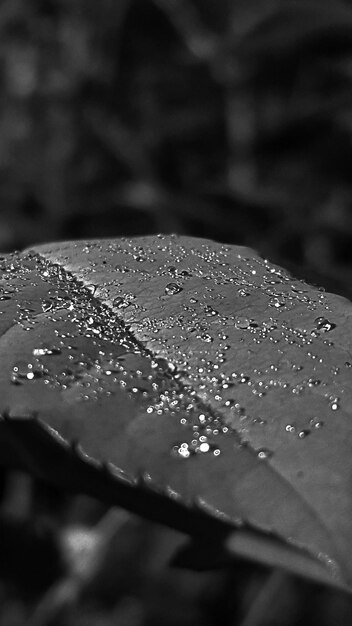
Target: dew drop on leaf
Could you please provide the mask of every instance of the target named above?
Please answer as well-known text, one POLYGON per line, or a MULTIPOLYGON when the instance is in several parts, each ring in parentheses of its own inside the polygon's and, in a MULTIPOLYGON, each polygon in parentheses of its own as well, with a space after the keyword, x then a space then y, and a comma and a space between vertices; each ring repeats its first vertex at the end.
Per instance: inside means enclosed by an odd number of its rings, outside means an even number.
POLYGON ((290 424, 287 424, 285 428, 285 430, 289 433, 295 433, 296 429, 294 425, 290 424))
POLYGON ((190 458, 191 454, 195 452, 189 449, 189 445, 185 442, 178 445, 173 446, 172 451, 171 451, 173 456, 176 456, 182 459, 186 459, 190 458))
POLYGON ((218 314, 219 313, 210 306, 211 305, 206 305, 204 308, 204 312, 206 316, 212 317, 213 316, 217 316, 218 314))
POLYGON ((165 293, 168 295, 175 295, 181 292, 183 289, 179 284, 175 283, 168 283, 165 288, 165 293))
POLYGON ((119 296, 114 299, 113 304, 114 307, 120 309, 124 309, 129 307, 131 303, 123 297, 119 296))
POLYGON ((339 403, 338 399, 336 399, 332 401, 330 405, 331 410, 335 411, 339 409, 339 403))
POLYGON ((42 302, 42 309, 44 313, 48 312, 49 311, 53 308, 53 302, 49 300, 46 300, 42 302))
POLYGON ((322 428, 324 424, 324 422, 317 417, 312 417, 309 422, 312 428, 317 429, 317 430, 322 428))
POLYGON ((22 361, 18 361, 13 365, 10 377, 11 382, 15 384, 20 384, 25 381, 31 381, 38 378, 42 377, 44 375, 45 371, 42 365, 38 363, 34 362, 30 362, 23 360, 22 361))
POLYGON ((40 356, 51 355, 57 355, 61 354, 61 349, 57 347, 43 347, 41 348, 34 348, 32 351, 33 356, 40 357, 40 356))
POLYGON ((298 433, 298 437, 301 439, 303 439, 307 437, 310 433, 311 431, 308 429, 303 429, 298 433))
POLYGON ((245 330, 249 328, 250 326, 250 322, 248 318, 244 317, 239 317, 235 320, 235 324, 234 324, 236 328, 245 330))
POLYGON ((257 455, 260 460, 264 460, 272 457, 273 455, 272 451, 266 448, 260 448, 262 449, 258 450, 257 455))
POLYGON ((317 328, 318 329, 324 332, 328 332, 336 328, 336 324, 323 317, 317 317, 315 320, 315 324, 317 328))
POLYGON ((237 292, 239 296, 244 297, 250 296, 250 292, 247 290, 243 288, 238 289, 238 292, 237 292))
POLYGON ((207 333, 203 333, 202 335, 198 335, 197 338, 201 339, 204 342, 209 343, 213 342, 213 337, 207 333))

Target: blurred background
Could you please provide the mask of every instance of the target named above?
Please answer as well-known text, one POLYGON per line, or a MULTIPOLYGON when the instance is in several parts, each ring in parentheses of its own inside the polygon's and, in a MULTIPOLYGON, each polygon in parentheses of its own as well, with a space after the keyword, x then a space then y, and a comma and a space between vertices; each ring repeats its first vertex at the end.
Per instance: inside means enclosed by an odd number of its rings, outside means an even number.
MULTIPOLYGON (((0 0, 0 251, 7 252, 45 241, 174 232, 250 246, 308 280, 352 298, 352 0, 68 0, 0 0)), ((234 571, 197 574, 169 569, 169 561, 181 538, 119 511, 110 529, 109 512, 89 499, 68 497, 18 475, 2 479, 2 493, 0 554, 2 561, 0 626, 22 626, 32 619, 31 626, 50 625, 119 626, 238 624, 258 600, 270 607, 268 621, 252 621, 247 624, 352 623, 350 605, 343 599, 286 579, 267 583, 267 572, 243 565, 234 571), (107 514, 111 543, 106 553, 99 543, 107 514), (95 563, 88 578, 76 572, 88 571, 87 558, 95 563)))
POLYGON ((163 0, 1 0, 0 11, 0 250, 7 251, 44 241, 72 238, 113 237, 160 232, 176 232, 254 246, 263 254, 289 267, 301 266, 309 280, 315 272, 328 280, 328 287, 348 291, 352 270, 352 3, 348 0, 163 0))

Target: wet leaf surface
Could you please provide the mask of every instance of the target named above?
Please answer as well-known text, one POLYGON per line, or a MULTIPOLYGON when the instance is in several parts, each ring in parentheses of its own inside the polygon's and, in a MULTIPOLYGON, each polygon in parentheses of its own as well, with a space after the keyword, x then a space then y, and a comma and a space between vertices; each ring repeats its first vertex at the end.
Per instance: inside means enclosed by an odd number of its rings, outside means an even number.
POLYGON ((143 239, 52 244, 21 254, 10 255, 1 259, 0 296, 0 361, 1 459, 4 464, 23 467, 73 490, 83 490, 216 544, 227 535, 226 545, 229 552, 344 587, 352 585, 352 566, 348 555, 352 532, 350 486, 352 343, 351 304, 346 299, 323 292, 297 280, 248 249, 188 238, 152 237, 143 239))

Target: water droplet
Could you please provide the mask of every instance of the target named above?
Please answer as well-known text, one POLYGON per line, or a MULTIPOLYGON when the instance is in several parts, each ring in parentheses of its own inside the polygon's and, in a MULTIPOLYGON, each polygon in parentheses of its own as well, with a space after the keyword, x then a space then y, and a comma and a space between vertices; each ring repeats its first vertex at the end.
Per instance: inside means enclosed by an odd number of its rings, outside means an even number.
POLYGON ((40 364, 36 362, 31 362, 23 360, 24 361, 18 361, 13 365, 10 377, 11 382, 15 384, 20 384, 25 381, 31 381, 38 378, 44 376, 45 372, 44 367, 40 364))
POLYGON ((311 387, 319 386, 321 384, 321 380, 319 379, 309 378, 308 381, 308 386, 311 387))
POLYGON ((50 347, 52 348, 46 347, 42 347, 44 348, 34 348, 32 352, 33 356, 37 356, 52 355, 57 355, 61 354, 61 349, 57 347, 50 347))
POLYGON ((311 431, 308 429, 303 429, 298 433, 298 437, 301 439, 303 439, 307 437, 310 433, 311 431))
POLYGON ((213 337, 207 333, 203 333, 202 335, 197 335, 197 339, 198 338, 207 343, 209 343, 213 342, 213 337))
POLYGON ((238 292, 238 295, 242 297, 246 297, 250 296, 250 292, 247 290, 243 288, 239 288, 237 294, 238 292))
POLYGON ((181 443, 181 444, 173 446, 172 450, 172 454, 177 456, 178 457, 184 459, 190 458, 192 452, 194 453, 189 447, 189 445, 185 442, 181 443))
POLYGON ((159 373, 165 374, 170 371, 173 371, 173 367, 171 363, 169 367, 169 362, 165 359, 161 357, 156 357, 151 361, 151 365, 152 369, 156 369, 159 373))
POLYGON ((165 288, 165 293, 168 295, 175 295, 181 292, 183 289, 179 284, 175 283, 168 283, 165 288))
POLYGON ((206 316, 214 316, 218 315, 218 312, 211 307, 210 305, 206 305, 204 308, 204 312, 206 316))
POLYGON ((130 306, 131 302, 129 301, 125 298, 121 296, 117 296, 113 301, 113 306, 116 308, 120 309, 124 309, 130 306))
POLYGON ((284 306, 285 306, 286 303, 284 299, 275 298, 271 298, 269 301, 269 306, 274 307, 278 309, 284 306))
POLYGON ((44 313, 45 313, 49 311, 53 308, 53 302, 49 300, 44 300, 42 303, 42 309, 44 313))
POLYGON ((234 324, 237 329, 240 329, 245 330, 249 328, 250 324, 250 322, 248 318, 244 317, 238 317, 235 321, 235 323, 234 324))
POLYGON ((295 433, 296 429, 294 425, 291 424, 287 424, 285 428, 286 431, 290 433, 295 433))
POLYGON ((272 457, 273 455, 272 451, 268 450, 270 449, 263 448, 259 450, 258 449, 257 455, 260 460, 264 460, 272 457))
POLYGON ((312 427, 316 429, 319 429, 323 427, 324 423, 324 422, 317 417, 312 417, 309 422, 312 427))
POLYGON ((332 322, 330 322, 327 318, 321 317, 317 317, 315 320, 315 324, 318 329, 324 332, 328 332, 336 328, 336 324, 332 322))

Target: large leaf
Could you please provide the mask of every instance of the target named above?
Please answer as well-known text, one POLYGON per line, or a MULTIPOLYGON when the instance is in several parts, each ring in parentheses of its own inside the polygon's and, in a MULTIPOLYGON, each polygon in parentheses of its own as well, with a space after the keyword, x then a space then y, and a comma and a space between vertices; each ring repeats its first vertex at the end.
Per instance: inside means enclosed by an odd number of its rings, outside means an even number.
POLYGON ((4 464, 22 467, 71 489, 82 490, 188 532, 196 538, 206 538, 210 545, 219 545, 227 533, 227 549, 236 554, 277 566, 346 588, 352 586, 352 566, 349 555, 352 536, 350 483, 351 467, 351 380, 352 306, 347 300, 308 286, 247 249, 194 239, 167 237, 152 237, 143 239, 52 244, 3 258, 1 270, 0 362, 1 458, 4 464))

